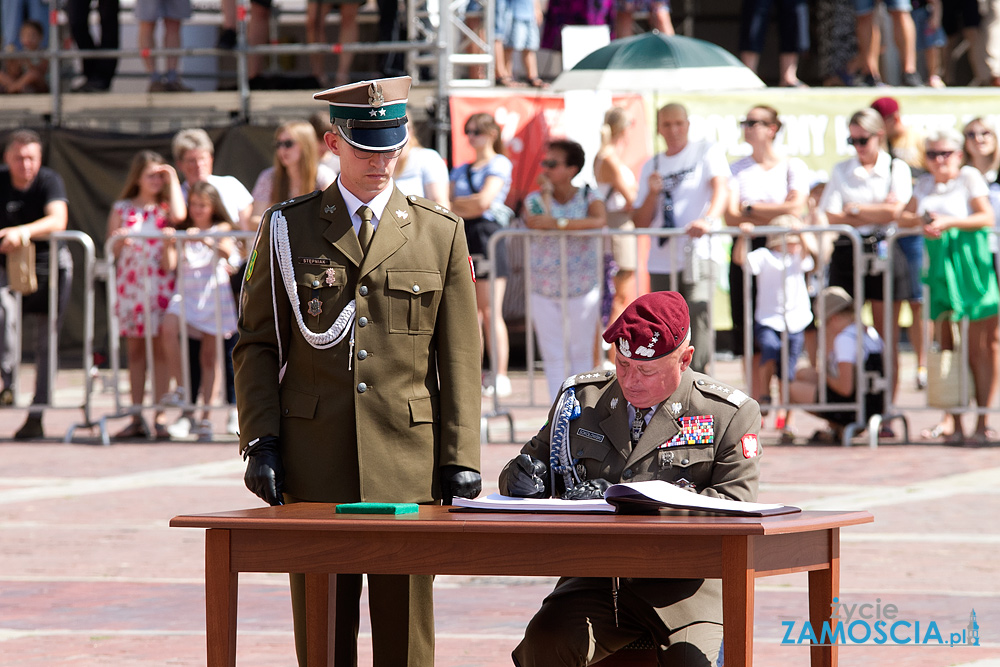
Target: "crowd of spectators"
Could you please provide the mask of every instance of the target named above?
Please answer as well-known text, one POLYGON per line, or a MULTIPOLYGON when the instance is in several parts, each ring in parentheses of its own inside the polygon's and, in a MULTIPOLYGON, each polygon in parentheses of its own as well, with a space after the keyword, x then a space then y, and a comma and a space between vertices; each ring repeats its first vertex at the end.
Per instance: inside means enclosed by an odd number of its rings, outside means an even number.
MULTIPOLYGON (((766 64, 777 86, 807 87, 800 76, 800 61, 815 59, 809 69, 811 84, 883 86, 888 80, 905 86, 1000 85, 1000 1, 990 0, 742 0, 735 16, 739 41, 727 45, 751 70, 758 71, 771 24, 778 24, 778 62, 766 64), (890 26, 897 57, 891 72, 885 73, 884 24, 890 26), (949 64, 964 54, 971 74, 957 74, 949 64), (824 26, 820 31, 811 30, 810 24, 824 26)), ((495 13, 495 82, 500 86, 545 88, 559 68, 563 27, 574 25, 607 26, 611 38, 627 37, 648 29, 674 35, 670 0, 470 0, 456 8, 474 32, 484 38, 483 12, 495 13), (542 50, 546 55, 546 68, 540 67, 542 50)), ((339 18, 333 56, 322 52, 308 54, 309 74, 298 85, 309 88, 339 85, 351 80, 354 50, 338 48, 361 41, 360 12, 374 1, 338 0, 331 2, 308 2, 304 18, 305 44, 329 44, 327 15, 335 8, 339 18)), ((182 48, 182 27, 192 14, 191 0, 137 0, 134 10, 149 92, 184 92, 192 89, 182 81, 178 55, 159 58, 146 52, 154 48, 158 25, 162 22, 162 48, 182 48)), ((79 50, 116 49, 120 46, 120 0, 69 0, 65 6, 70 35, 79 50), (91 30, 90 11, 97 8, 99 31, 91 30)), ((0 5, 3 51, 44 51, 48 42, 48 15, 43 0, 4 0, 0 5)), ((0 71, 0 92, 17 93, 46 92, 46 58, 28 55, 24 60, 6 60, 0 71)), ((117 58, 84 58, 75 92, 109 91, 117 69, 117 58)), ((246 29, 246 44, 252 48, 273 42, 271 0, 251 0, 246 29)), ((407 32, 400 19, 398 1, 380 0, 367 10, 378 12, 378 41, 395 41, 407 32)), ((291 85, 268 72, 268 57, 253 52, 248 56, 246 73, 252 89, 291 85)), ((217 48, 234 49, 238 43, 236 0, 222 0, 217 48)), ((378 58, 375 67, 391 77, 401 70, 396 53, 378 58)), ((487 68, 479 63, 468 68, 471 78, 483 78, 487 68)), ((462 48, 473 53, 477 48, 470 42, 462 48)))

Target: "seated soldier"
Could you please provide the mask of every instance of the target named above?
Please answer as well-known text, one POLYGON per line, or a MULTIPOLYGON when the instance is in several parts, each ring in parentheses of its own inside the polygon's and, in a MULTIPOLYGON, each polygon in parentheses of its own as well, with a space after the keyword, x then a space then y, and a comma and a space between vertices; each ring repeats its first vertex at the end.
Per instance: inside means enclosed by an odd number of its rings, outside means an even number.
MULTIPOLYGON (((705 495, 743 501, 757 500, 760 449, 757 434, 761 419, 759 405, 744 393, 688 368, 695 350, 690 344, 689 307, 679 293, 664 291, 643 295, 631 303, 603 335, 606 342, 617 344, 616 369, 573 376, 566 380, 543 428, 500 473, 500 492, 519 497, 599 498, 611 483, 662 479, 705 495)), ((650 636, 661 651, 658 664, 707 667, 716 663, 722 638, 721 580, 667 579, 613 579, 562 577, 527 627, 524 638, 512 655, 519 667, 571 665, 576 667, 595 663, 642 636, 650 636)))
MULTIPOLYGON (((852 403, 856 401, 857 379, 855 372, 857 361, 857 339, 859 331, 863 331, 862 346, 865 371, 883 373, 883 343, 875 329, 861 324, 855 320, 854 301, 842 287, 827 287, 822 290, 817 300, 817 317, 823 316, 826 324, 826 344, 828 352, 826 366, 826 403, 852 403)), ((812 367, 799 370, 790 386, 791 403, 814 404, 819 402, 819 372, 812 367)), ((817 431, 811 440, 835 443, 841 440, 845 426, 858 421, 856 410, 818 411, 813 413, 829 421, 830 431, 817 431)), ((865 419, 884 410, 885 396, 883 392, 870 392, 865 394, 865 419)))

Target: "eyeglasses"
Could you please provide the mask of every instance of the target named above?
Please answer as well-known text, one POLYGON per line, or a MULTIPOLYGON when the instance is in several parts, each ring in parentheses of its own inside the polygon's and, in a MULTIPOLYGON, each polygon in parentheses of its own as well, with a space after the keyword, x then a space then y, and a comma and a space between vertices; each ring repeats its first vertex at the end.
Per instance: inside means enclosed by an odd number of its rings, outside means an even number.
POLYGON ((557 167, 561 165, 560 161, 549 159, 540 161, 541 166, 546 169, 552 169, 557 167))
POLYGON ((275 142, 275 150, 280 149, 289 149, 295 146, 297 144, 292 140, 280 140, 275 142))
POLYGON ((376 156, 384 156, 388 161, 399 157, 402 151, 402 147, 389 151, 365 151, 352 146, 353 151, 356 157, 362 160, 369 160, 376 156))
POLYGON ((465 130, 466 136, 479 136, 487 134, 482 130, 471 128, 465 130))
POLYGON ((865 137, 850 137, 847 139, 847 143, 852 146, 866 146, 873 136, 867 136, 865 137))
POLYGON ((764 120, 756 119, 744 119, 740 124, 744 129, 748 128, 752 128, 759 124, 762 125, 769 125, 768 121, 764 120))
POLYGON ((927 150, 926 155, 927 159, 933 161, 938 160, 936 159, 941 158, 948 159, 958 151, 952 150, 945 150, 939 151, 931 150, 927 150))
POLYGON ((970 140, 977 140, 985 138, 993 135, 992 131, 986 130, 981 131, 969 131, 965 132, 965 137, 970 140))

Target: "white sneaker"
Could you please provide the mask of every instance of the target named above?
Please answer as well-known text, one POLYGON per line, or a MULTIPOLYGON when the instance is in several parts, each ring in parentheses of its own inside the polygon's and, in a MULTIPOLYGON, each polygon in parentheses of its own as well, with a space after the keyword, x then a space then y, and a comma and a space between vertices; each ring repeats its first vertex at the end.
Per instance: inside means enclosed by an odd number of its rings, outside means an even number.
POLYGON ((181 415, 175 422, 167 426, 167 431, 171 438, 180 439, 186 438, 191 434, 193 426, 193 418, 187 415, 181 415))
POLYGON ((496 390, 496 395, 501 398, 508 397, 512 394, 512 385, 507 375, 497 375, 495 384, 496 390))
POLYGON ((196 435, 199 441, 211 441, 213 434, 213 427, 211 421, 207 419, 202 419, 192 431, 192 434, 196 435))
POLYGON ((233 435, 239 435, 239 428, 238 413, 236 409, 232 408, 229 412, 226 429, 228 434, 233 435))

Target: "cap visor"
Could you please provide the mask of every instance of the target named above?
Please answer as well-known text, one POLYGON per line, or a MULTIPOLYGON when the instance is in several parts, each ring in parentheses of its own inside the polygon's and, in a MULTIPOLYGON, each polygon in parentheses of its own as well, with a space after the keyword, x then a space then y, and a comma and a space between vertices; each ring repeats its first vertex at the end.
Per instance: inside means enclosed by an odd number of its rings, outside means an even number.
POLYGON ((376 129, 350 128, 338 126, 339 133, 353 146, 362 150, 377 152, 392 151, 402 146, 406 141, 408 136, 405 124, 401 124, 397 127, 380 128, 376 129))

